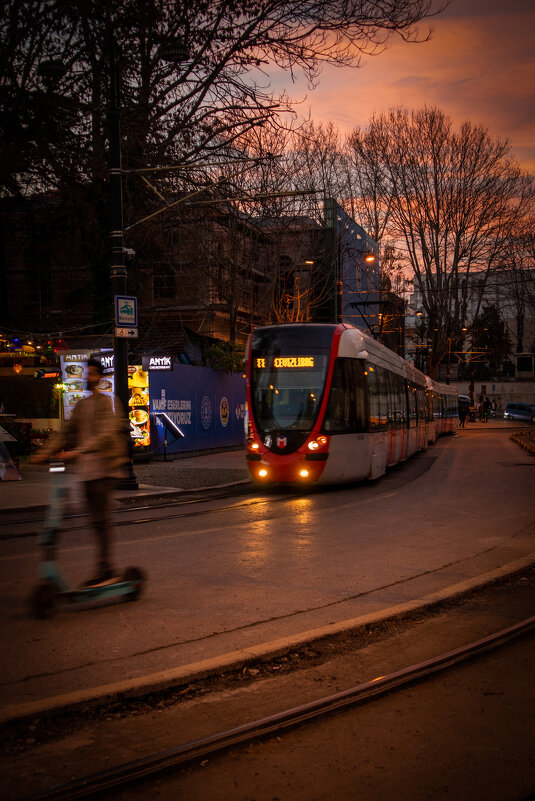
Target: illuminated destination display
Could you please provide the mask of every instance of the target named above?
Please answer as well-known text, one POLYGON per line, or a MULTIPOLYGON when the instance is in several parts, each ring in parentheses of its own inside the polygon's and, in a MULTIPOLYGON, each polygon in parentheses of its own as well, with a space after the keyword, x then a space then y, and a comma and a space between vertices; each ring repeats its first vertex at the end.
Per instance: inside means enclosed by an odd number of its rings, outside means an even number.
MULTIPOLYGON (((315 361, 313 356, 282 356, 273 358, 272 362, 269 366, 278 369, 301 368, 315 368, 315 361)), ((268 367, 268 359, 262 357, 258 357, 255 362, 257 369, 265 369, 268 367)))

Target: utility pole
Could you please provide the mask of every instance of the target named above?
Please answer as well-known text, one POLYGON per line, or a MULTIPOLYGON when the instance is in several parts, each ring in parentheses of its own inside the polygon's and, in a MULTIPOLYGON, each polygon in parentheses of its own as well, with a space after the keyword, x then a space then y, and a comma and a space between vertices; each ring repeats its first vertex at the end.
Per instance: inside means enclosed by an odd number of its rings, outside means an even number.
MULTIPOLYGON (((113 21, 110 13, 108 17, 109 33, 109 97, 108 120, 109 148, 109 175, 111 218, 110 242, 111 246, 111 266, 110 271, 114 303, 113 318, 115 318, 115 295, 126 295, 126 284, 127 272, 124 261, 123 209, 122 164, 120 122, 120 85, 119 68, 117 62, 117 50, 113 28, 113 21)), ((119 411, 128 418, 129 401, 128 384, 128 340, 124 337, 114 335, 114 369, 115 395, 119 411)), ((125 435, 128 439, 128 445, 130 457, 127 476, 121 483, 120 489, 138 489, 138 484, 133 470, 132 457, 132 444, 129 431, 129 426, 125 424, 125 435)))

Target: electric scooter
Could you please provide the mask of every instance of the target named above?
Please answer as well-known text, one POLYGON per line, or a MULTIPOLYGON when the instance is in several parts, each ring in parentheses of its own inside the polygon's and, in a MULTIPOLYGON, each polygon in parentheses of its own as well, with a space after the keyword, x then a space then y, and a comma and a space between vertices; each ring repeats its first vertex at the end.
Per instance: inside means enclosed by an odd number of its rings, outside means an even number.
POLYGON ((64 600, 73 603, 80 603, 105 598, 109 599, 124 596, 125 601, 135 601, 140 596, 145 578, 143 571, 136 567, 129 567, 121 577, 109 584, 77 588, 72 588, 64 577, 55 558, 56 540, 62 522, 67 488, 65 469, 65 464, 59 460, 50 461, 50 490, 49 505, 44 527, 38 541, 42 548, 42 558, 39 568, 39 576, 40 582, 32 594, 30 600, 31 611, 34 617, 40 619, 49 618, 54 614, 57 600, 64 600))

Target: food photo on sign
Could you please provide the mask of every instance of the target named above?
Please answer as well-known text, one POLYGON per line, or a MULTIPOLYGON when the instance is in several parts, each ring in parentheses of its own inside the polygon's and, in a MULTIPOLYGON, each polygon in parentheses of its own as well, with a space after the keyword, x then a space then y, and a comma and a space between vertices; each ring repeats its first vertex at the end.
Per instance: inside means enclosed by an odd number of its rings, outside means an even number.
POLYGON ((63 381, 65 389, 63 396, 63 415, 65 420, 69 419, 76 405, 82 398, 87 397, 91 394, 87 389, 86 383, 87 367, 86 363, 91 354, 89 352, 71 351, 64 351, 60 356, 60 363, 63 381))
POLYGON ((149 401, 150 401, 148 372, 142 369, 142 365, 132 365, 128 367, 129 409, 130 433, 135 449, 148 449, 150 445, 150 432, 149 401))

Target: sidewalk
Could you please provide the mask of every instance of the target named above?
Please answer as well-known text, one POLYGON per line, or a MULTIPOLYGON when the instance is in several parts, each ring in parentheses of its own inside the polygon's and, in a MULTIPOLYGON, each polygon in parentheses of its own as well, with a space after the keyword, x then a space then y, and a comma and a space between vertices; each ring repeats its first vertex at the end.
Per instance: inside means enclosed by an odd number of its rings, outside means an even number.
MULTIPOLYGON (((244 483, 247 487, 249 474, 246 466, 245 451, 241 449, 172 460, 134 464, 134 472, 139 485, 137 490, 121 491, 117 492, 117 502, 128 503, 137 498, 147 499, 152 496, 207 489, 216 487, 244 483)), ((0 482, 0 512, 45 507, 48 503, 49 478, 47 465, 20 464, 21 481, 0 482)))

